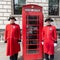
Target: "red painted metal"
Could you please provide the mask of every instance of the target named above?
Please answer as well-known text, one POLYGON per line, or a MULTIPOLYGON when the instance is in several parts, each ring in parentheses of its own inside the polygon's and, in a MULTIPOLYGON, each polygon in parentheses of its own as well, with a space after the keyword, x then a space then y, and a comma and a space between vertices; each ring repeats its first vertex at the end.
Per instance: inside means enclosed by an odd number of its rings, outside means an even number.
POLYGON ((43 59, 43 50, 41 42, 42 40, 42 32, 43 22, 43 18, 42 7, 40 6, 35 5, 31 4, 27 5, 24 5, 22 8, 22 34, 23 38, 22 36, 23 42, 23 59, 26 60, 39 60, 43 59))

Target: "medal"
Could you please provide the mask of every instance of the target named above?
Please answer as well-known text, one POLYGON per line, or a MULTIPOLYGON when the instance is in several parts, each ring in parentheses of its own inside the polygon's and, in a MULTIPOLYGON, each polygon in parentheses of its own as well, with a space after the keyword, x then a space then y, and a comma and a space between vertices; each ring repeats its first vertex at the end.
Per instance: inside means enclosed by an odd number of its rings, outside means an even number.
POLYGON ((15 28, 15 26, 12 27, 15 28))
POLYGON ((51 28, 48 30, 52 30, 52 28, 51 28))

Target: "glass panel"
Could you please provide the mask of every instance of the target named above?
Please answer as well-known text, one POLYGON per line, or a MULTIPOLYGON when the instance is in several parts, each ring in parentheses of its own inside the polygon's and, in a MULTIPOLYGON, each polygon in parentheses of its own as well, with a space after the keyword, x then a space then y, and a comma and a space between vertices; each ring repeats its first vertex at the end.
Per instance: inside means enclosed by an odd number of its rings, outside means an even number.
POLYGON ((27 48, 30 49, 37 49, 37 45, 28 45, 27 48))
POLYGON ((49 0, 49 15, 59 15, 59 0, 49 0))
POLYGON ((34 53, 38 53, 39 51, 40 50, 35 51, 37 50, 27 50, 27 53, 34 54, 34 53))
POLYGON ((31 40, 30 38, 28 41, 27 39, 27 44, 38 44, 40 42, 35 39, 33 39, 31 40))
POLYGON ((22 14, 22 6, 26 4, 26 0, 14 0, 14 14, 18 14, 16 15, 22 14))
POLYGON ((35 35, 31 35, 26 37, 29 39, 37 39, 37 36, 35 35))
POLYGON ((39 42, 38 43, 39 39, 38 37, 39 35, 39 17, 37 16, 29 16, 31 15, 27 16, 27 22, 26 20, 27 26, 27 38, 26 36, 27 40, 26 42, 27 48, 27 53, 40 53, 38 52, 39 42))
POLYGON ((27 24, 37 24, 38 22, 37 21, 38 17, 36 16, 29 16, 26 18, 30 20, 26 20, 28 21, 27 24))
POLYGON ((32 19, 36 20, 37 18, 37 16, 28 16, 29 21, 30 19, 34 20, 32 19))

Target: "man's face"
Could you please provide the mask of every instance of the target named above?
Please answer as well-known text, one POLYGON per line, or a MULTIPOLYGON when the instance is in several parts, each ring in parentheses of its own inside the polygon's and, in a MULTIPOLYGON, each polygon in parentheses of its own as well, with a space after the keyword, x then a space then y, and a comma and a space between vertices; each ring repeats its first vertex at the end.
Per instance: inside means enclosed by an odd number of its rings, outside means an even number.
POLYGON ((51 23, 52 22, 48 21, 47 20, 46 25, 51 25, 51 23))
POLYGON ((14 19, 10 19, 10 24, 16 23, 15 22, 15 20, 14 19))

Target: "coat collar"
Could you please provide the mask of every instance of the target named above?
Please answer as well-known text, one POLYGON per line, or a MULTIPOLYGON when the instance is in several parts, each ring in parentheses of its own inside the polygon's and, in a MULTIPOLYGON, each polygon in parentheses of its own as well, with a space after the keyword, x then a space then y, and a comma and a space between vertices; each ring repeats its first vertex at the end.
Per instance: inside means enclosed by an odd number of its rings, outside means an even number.
POLYGON ((53 26, 51 25, 46 25, 49 26, 53 26))
POLYGON ((11 25, 15 25, 15 23, 11 23, 13 24, 9 24, 11 25))

